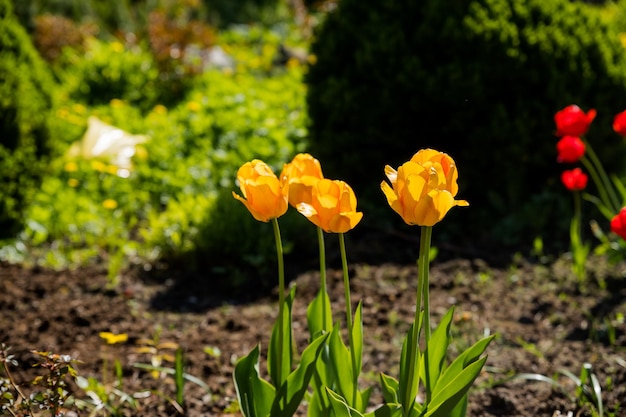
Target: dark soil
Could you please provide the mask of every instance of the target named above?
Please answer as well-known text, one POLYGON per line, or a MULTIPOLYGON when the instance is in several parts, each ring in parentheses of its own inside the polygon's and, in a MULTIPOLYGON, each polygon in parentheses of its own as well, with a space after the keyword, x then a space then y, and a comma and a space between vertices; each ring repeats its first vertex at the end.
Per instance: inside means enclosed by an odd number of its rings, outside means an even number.
MULTIPOLYGON (((31 349, 70 355, 79 361, 75 366, 80 376, 91 376, 111 387, 113 362, 122 361, 123 383, 119 389, 137 397, 138 410, 132 409, 111 392, 111 404, 120 406, 121 415, 160 417, 180 415, 169 399, 176 397, 171 376, 154 375, 132 364, 150 363, 152 355, 137 350, 145 338, 176 343, 184 349, 186 372, 207 383, 209 391, 189 381, 185 386, 185 409, 188 416, 239 414, 233 406, 236 396, 232 380, 233 362, 260 343, 264 353, 277 310, 275 294, 247 302, 227 300, 210 293, 209 277, 180 285, 176 272, 164 272, 166 280, 152 281, 137 273, 127 273, 115 290, 106 290, 106 271, 97 267, 59 272, 5 265, 0 267, 0 341, 10 346, 20 364, 12 372, 25 391, 30 390, 28 382, 44 370, 32 365, 38 362, 31 349), (107 346, 98 334, 103 332, 127 333, 128 342, 107 346)), ((561 373, 561 369, 579 375, 583 364, 589 363, 601 386, 604 415, 626 416, 626 277, 626 266, 608 267, 597 260, 590 268, 592 275, 581 290, 565 261, 558 260, 549 264, 518 262, 504 269, 491 267, 479 260, 455 260, 431 265, 431 303, 435 323, 450 306, 456 305, 452 354, 489 333, 498 335, 488 349, 488 364, 470 394, 469 416, 593 416, 593 406, 583 402, 572 379, 561 373), (542 375, 555 380, 555 384, 521 378, 525 374, 542 375), (597 285, 604 279, 607 288, 597 285)), ((416 265, 355 265, 351 267, 352 301, 363 300, 365 347, 361 386, 375 386, 372 407, 380 400, 377 374, 381 371, 397 377, 401 342, 415 311, 416 265)), ((318 272, 299 273, 292 283, 298 287, 294 312, 294 328, 301 350, 307 336, 305 309, 317 290, 318 272)), ((329 290, 337 320, 342 320, 344 311, 341 272, 329 270, 329 290)), ((75 399, 88 399, 86 393, 70 383, 75 399)), ((162 365, 173 368, 173 363, 166 361, 162 365)), ((87 409, 77 415, 89 415, 87 409)))

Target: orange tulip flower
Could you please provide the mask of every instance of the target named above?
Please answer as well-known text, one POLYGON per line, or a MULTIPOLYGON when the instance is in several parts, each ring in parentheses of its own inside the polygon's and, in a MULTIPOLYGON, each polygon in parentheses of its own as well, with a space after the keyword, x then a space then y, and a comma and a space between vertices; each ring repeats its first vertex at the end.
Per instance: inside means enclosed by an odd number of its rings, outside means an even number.
POLYGON ((288 185, 284 186, 268 165, 264 162, 256 159, 243 165, 237 171, 237 178, 243 197, 233 192, 233 197, 243 203, 256 220, 267 222, 274 218, 278 218, 286 212, 288 207, 288 185))
POLYGON ((280 178, 283 184, 288 184, 289 188, 289 204, 296 208, 299 203, 310 203, 313 185, 323 178, 320 162, 308 153, 300 153, 294 157, 290 163, 285 164, 281 173, 280 178))
POLYGON ((301 203, 297 205, 297 210, 317 226, 326 232, 333 233, 345 233, 352 229, 359 223, 363 216, 363 212, 356 212, 357 199, 354 192, 348 184, 342 181, 325 179, 320 179, 312 186, 311 199, 311 203, 301 203))
POLYGON ((381 184, 381 188, 391 208, 399 214, 408 225, 432 226, 442 220, 449 210, 455 206, 469 206, 467 201, 454 199, 458 191, 457 179, 458 173, 453 159, 446 154, 432 149, 424 149, 415 154, 410 161, 406 162, 396 170, 389 166, 385 166, 385 173, 391 185, 384 181, 381 184))

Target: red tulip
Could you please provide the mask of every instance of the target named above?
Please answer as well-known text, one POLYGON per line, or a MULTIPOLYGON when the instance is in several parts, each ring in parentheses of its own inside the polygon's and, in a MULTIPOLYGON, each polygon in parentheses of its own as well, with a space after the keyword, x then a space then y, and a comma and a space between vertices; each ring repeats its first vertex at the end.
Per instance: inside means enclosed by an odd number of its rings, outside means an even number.
POLYGON ((613 126, 613 128, 615 132, 622 136, 626 136, 626 110, 619 113, 614 117, 613 126))
POLYGON ((560 163, 573 163, 578 161, 584 156, 585 152, 585 145, 583 141, 578 137, 574 136, 565 136, 559 140, 557 144, 557 161, 560 163))
POLYGON ((564 171, 561 176, 561 180, 566 188, 571 191, 580 191, 586 188, 588 180, 588 176, 579 168, 564 171))
POLYGON ((596 116, 596 112, 593 108, 586 113, 576 105, 570 105, 561 110, 556 113, 554 118, 557 126, 557 136, 583 136, 588 130, 589 126, 595 117, 596 116))
POLYGON ((626 240, 626 207, 623 207, 617 215, 614 216, 610 223, 612 231, 621 237, 626 240))

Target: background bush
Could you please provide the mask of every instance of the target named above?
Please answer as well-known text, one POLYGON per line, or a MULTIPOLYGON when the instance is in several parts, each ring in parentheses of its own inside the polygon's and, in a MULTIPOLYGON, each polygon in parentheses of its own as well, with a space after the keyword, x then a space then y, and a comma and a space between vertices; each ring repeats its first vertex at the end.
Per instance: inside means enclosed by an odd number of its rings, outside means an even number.
MULTIPOLYGON (((599 110, 589 136, 608 169, 624 174, 625 145, 611 130, 612 116, 626 107, 626 70, 624 50, 615 31, 592 6, 565 0, 479 0, 370 2, 361 0, 340 0, 337 9, 328 15, 311 49, 317 58, 307 77, 310 119, 310 151, 323 161, 326 175, 347 179, 368 207, 385 205, 379 186, 384 177, 383 165, 399 166, 421 148, 429 146, 448 153, 456 160, 460 173, 460 196, 472 205, 466 209, 455 209, 441 226, 441 238, 465 238, 476 250, 480 242, 513 245, 528 244, 537 236, 566 243, 571 201, 560 185, 559 174, 564 167, 555 163, 554 112, 571 103, 599 110)), ((400 227, 400 218, 366 215, 364 223, 377 228, 400 227)))
MULTIPOLYGON (((223 45, 235 62, 232 67, 207 70, 190 80, 190 90, 185 98, 170 107, 158 104, 146 109, 147 100, 136 100, 124 95, 129 89, 110 89, 108 97, 123 96, 104 102, 104 95, 95 102, 82 94, 69 94, 81 79, 89 79, 89 62, 61 67, 56 71, 76 83, 66 83, 63 90, 66 99, 57 104, 51 124, 51 138, 63 149, 82 139, 91 116, 132 134, 146 135, 150 139, 137 147, 130 176, 126 179, 116 175, 118 169, 107 159, 75 159, 64 154, 54 159, 49 174, 25 211, 26 225, 16 241, 0 249, 0 259, 35 263, 58 268, 104 261, 113 277, 129 262, 140 265, 156 263, 177 267, 181 277, 201 275, 211 289, 235 292, 249 284, 257 288, 269 288, 275 284, 276 253, 271 226, 256 222, 243 205, 232 198, 238 168, 245 162, 255 158, 263 159, 278 172, 295 154, 304 150, 306 132, 305 87, 302 81, 303 66, 293 62, 287 67, 273 65, 282 37, 260 28, 245 30, 238 28, 235 33, 224 33, 223 38, 229 42, 223 45)), ((287 251, 307 235, 293 227, 303 218, 291 216, 282 227, 287 251)), ((112 51, 116 44, 97 41, 107 51, 112 51)), ((111 60, 134 60, 107 52, 111 60)), ((314 230, 311 226, 312 240, 308 243, 315 249, 314 230)))
POLYGON ((45 64, 37 52, 23 27, 19 24, 12 11, 11 3, 7 0, 0 0, 0 185, 0 237, 11 236, 19 230, 22 224, 22 212, 32 194, 38 186, 40 180, 47 170, 47 162, 52 151, 52 146, 49 140, 49 131, 48 120, 53 103, 54 81, 45 64))

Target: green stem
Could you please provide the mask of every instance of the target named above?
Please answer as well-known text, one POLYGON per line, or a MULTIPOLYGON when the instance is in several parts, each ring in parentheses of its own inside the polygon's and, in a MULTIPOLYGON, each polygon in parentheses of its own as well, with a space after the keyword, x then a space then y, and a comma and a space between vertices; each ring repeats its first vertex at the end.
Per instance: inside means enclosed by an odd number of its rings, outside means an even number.
POLYGON ((604 169, 602 164, 590 144, 585 140, 586 150, 586 154, 595 167, 598 174, 603 184, 605 189, 608 196, 608 199, 612 204, 608 206, 613 212, 617 213, 621 208, 620 200, 617 195, 609 178, 604 169))
POLYGON ((322 329, 324 332, 328 332, 332 329, 326 328, 326 324, 328 319, 327 314, 326 296, 327 292, 326 267, 325 254, 325 250, 324 237, 323 230, 319 227, 317 227, 319 247, 320 273, 320 292, 325 295, 322 298, 322 329))
POLYGON ((427 347, 431 336, 430 309, 429 296, 429 273, 430 253, 432 230, 432 226, 422 226, 421 230, 420 247, 418 261, 418 284, 422 287, 417 289, 422 293, 423 311, 423 324, 425 341, 424 358, 426 404, 430 403, 431 391, 428 361, 428 351, 427 347))
MULTIPOLYGON (((413 403, 416 399, 409 399, 408 393, 411 392, 411 387, 420 381, 415 381, 419 364, 417 354, 419 347, 420 332, 422 327, 420 320, 423 320, 427 339, 426 344, 430 338, 430 317, 428 287, 428 271, 430 259, 430 244, 432 233, 432 226, 421 226, 420 247, 419 256, 417 260, 417 289, 415 293, 415 316, 410 337, 411 337, 411 345, 416 348, 409 353, 409 373, 406 388, 407 392, 404 396, 409 403, 403 409, 404 415, 408 416, 413 408, 413 403), (424 308, 424 312, 422 316, 422 305, 424 308)), ((430 388, 428 372, 428 358, 425 357, 425 373, 427 392, 427 401, 430 400, 430 388)))
POLYGON ((583 252, 582 234, 581 232, 582 228, 581 211, 581 197, 579 192, 574 192, 574 213, 570 229, 570 238, 574 272, 581 282, 583 281, 585 276, 585 263, 586 253, 583 252))
POLYGON ((284 291, 285 287, 283 254, 283 250, 279 226, 277 218, 273 218, 272 221, 276 244, 278 268, 279 288, 279 302, 278 325, 278 354, 277 373, 278 375, 277 388, 281 387, 284 381, 283 374, 283 349, 285 334, 284 336, 283 321, 285 298, 284 291))
POLYGON ((349 281, 347 260, 344 237, 344 233, 339 233, 339 239, 342 264, 344 288, 346 315, 346 320, 348 332, 352 366, 353 380, 353 389, 352 404, 356 404, 358 375, 356 353, 353 334, 353 322, 351 308, 350 286, 349 281))

